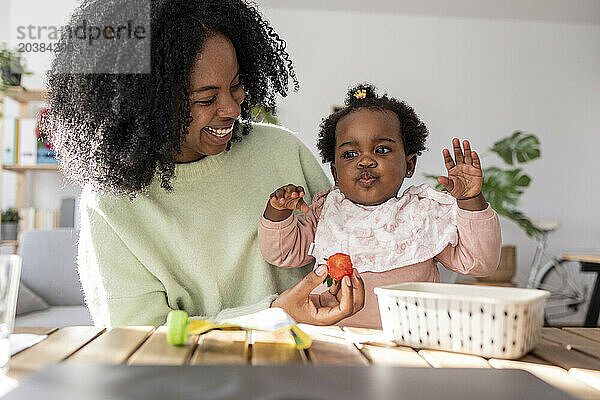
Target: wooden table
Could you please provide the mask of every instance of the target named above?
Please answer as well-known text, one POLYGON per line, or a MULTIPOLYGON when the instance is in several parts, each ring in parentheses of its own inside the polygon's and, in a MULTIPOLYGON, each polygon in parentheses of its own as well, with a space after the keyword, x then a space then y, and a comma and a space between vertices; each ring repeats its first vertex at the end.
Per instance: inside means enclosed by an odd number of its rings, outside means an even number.
MULTIPOLYGON (((49 334, 48 338, 38 344, 15 355, 10 359, 8 376, 19 381, 33 372, 52 364, 62 362, 66 363, 87 362, 108 364, 151 365, 249 364, 254 365, 289 364, 370 365, 431 368, 475 368, 520 369, 528 371, 545 381, 576 398, 583 399, 600 399, 600 328, 543 328, 541 343, 532 352, 519 360, 486 359, 482 357, 438 351, 395 346, 386 342, 355 345, 342 339, 320 333, 312 333, 313 343, 308 350, 298 350, 292 345, 293 341, 289 335, 254 332, 254 340, 248 340, 249 333, 241 331, 214 331, 201 336, 190 336, 183 347, 175 347, 166 343, 166 327, 121 327, 108 330, 89 326, 85 327, 47 328, 17 328, 15 333, 49 334)), ((325 333, 340 333, 341 329, 337 327, 323 327, 325 333)), ((366 333, 358 328, 343 328, 349 331, 366 333)))

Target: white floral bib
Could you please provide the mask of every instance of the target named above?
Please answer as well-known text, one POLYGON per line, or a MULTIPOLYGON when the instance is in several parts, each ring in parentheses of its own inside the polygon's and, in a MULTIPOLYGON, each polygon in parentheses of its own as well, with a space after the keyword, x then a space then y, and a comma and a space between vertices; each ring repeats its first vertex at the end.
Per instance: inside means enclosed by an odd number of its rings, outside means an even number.
POLYGON ((356 204, 349 200, 336 188, 329 193, 324 203, 316 231, 312 255, 316 258, 317 264, 323 264, 328 257, 339 252, 350 255, 353 265, 360 272, 381 272, 425 261, 437 255, 449 244, 455 246, 458 241, 456 218, 458 206, 455 199, 450 195, 436 191, 426 184, 408 187, 400 197, 395 197, 380 205, 374 206, 367 206, 356 204))

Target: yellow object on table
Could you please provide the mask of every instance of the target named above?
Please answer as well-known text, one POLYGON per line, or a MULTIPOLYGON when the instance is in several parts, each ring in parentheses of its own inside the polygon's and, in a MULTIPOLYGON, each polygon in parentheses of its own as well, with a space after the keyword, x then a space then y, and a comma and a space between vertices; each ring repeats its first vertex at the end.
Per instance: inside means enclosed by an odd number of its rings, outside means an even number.
POLYGON ((167 334, 167 341, 171 344, 178 346, 183 345, 188 335, 203 334, 213 330, 259 330, 272 332, 289 331, 294 339, 296 348, 303 349, 309 348, 312 342, 311 338, 299 328, 297 327, 296 323, 283 309, 274 307, 263 310, 255 313, 219 321, 201 320, 190 320, 186 312, 181 310, 171 311, 167 318, 168 333, 167 334))

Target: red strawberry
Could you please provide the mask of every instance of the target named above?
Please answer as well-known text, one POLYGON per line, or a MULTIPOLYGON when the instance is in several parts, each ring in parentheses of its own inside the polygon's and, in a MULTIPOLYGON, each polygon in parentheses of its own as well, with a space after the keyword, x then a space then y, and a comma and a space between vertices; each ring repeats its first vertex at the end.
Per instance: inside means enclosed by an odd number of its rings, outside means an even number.
POLYGON ((340 282, 344 276, 351 276, 353 271, 353 265, 349 255, 341 253, 337 253, 327 258, 327 264, 328 276, 325 280, 330 287, 333 282, 331 281, 340 282))

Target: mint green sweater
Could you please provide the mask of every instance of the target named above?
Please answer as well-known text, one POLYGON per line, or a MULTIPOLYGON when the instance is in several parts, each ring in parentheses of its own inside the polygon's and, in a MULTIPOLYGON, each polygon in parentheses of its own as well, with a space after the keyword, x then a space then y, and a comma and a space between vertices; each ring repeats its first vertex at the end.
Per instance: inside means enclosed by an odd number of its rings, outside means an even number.
POLYGON ((307 192, 306 199, 332 186, 312 153, 290 131, 271 125, 255 124, 250 134, 232 145, 232 150, 191 163, 177 165, 171 194, 161 189, 157 178, 148 188, 148 193, 140 195, 132 202, 124 198, 98 194, 85 186, 81 196, 81 227, 78 254, 79 272, 86 300, 95 324, 101 326, 132 325, 163 325, 170 310, 184 309, 190 316, 215 317, 233 316, 265 309, 277 294, 297 283, 310 270, 311 266, 298 269, 284 269, 271 266, 262 258, 257 241, 257 226, 269 196, 276 188, 289 183, 302 185, 307 192))

